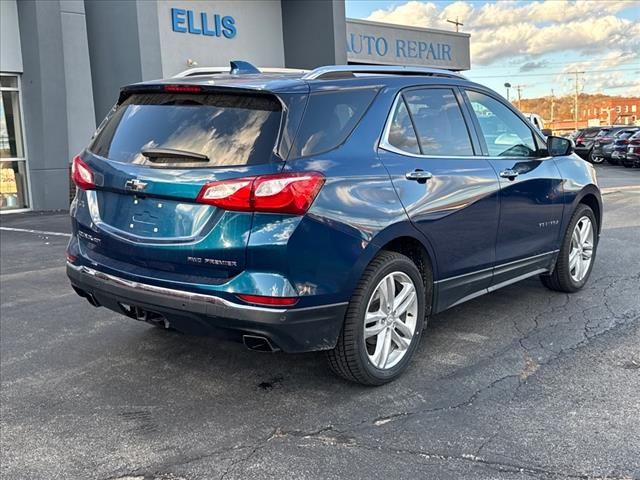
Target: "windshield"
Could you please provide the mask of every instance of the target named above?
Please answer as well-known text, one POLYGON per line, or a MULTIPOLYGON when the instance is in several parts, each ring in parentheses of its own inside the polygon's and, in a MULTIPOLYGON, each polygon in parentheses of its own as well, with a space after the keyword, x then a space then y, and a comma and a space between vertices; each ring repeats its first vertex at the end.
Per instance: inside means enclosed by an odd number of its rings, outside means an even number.
POLYGON ((89 148, 94 154, 119 162, 142 164, 154 167, 200 167, 239 166, 268 163, 277 139, 281 116, 281 104, 274 96, 218 93, 204 94, 174 93, 146 93, 131 95, 114 111, 97 134, 89 148), (149 158, 143 151, 155 150, 179 151, 196 154, 191 159, 186 155, 149 158), (196 158, 207 158, 204 162, 196 158))

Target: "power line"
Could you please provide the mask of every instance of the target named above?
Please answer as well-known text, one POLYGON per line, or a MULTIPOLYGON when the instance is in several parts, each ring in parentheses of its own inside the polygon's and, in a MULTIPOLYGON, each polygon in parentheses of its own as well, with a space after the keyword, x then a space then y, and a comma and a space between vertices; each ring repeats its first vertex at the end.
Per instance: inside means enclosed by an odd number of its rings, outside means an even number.
MULTIPOLYGON (((515 77, 522 77, 545 76, 565 75, 570 72, 563 71, 565 72, 534 73, 525 73, 513 74, 505 73, 500 75, 480 76, 473 76, 473 78, 478 79, 496 78, 515 77)), ((612 69, 590 70, 584 70, 583 73, 607 73, 611 72, 632 71, 640 71, 640 66, 636 67, 623 69, 612 69)))
MULTIPOLYGON (((589 63, 593 62, 593 60, 575 60, 577 61, 557 62, 537 62, 541 66, 537 68, 542 68, 553 65, 575 65, 579 66, 580 64, 589 63)), ((529 61, 525 61, 514 63, 508 66, 484 66, 475 67, 479 70, 493 70, 509 68, 517 67, 521 63, 537 63, 533 60, 529 61)), ((632 62, 627 65, 633 65, 634 63, 632 62)))

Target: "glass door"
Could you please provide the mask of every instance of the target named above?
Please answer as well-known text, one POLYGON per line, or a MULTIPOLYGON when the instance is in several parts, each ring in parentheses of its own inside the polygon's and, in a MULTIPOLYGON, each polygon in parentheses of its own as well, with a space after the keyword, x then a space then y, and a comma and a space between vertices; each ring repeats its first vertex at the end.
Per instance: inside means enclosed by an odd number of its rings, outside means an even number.
POLYGON ((0 91, 1 95, 0 110, 0 211, 18 211, 30 208, 25 148, 24 144, 20 84, 19 75, 0 73, 0 91))

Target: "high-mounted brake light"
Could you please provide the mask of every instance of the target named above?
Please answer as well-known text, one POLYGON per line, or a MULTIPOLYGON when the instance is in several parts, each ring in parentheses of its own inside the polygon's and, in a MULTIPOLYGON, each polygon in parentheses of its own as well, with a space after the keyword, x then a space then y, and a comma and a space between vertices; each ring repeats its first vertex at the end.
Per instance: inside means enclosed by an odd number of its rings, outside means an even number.
POLYGON ((315 172, 306 172, 302 173, 290 173, 249 177, 208 183, 201 189, 196 202, 210 204, 227 210, 281 213, 300 215, 306 213, 318 194, 325 180, 322 174, 315 172))
POLYGON ((166 85, 162 88, 165 92, 180 93, 198 93, 202 92, 202 87, 195 85, 166 85))
POLYGON ((276 297, 242 294, 236 296, 243 301, 249 303, 260 305, 271 306, 290 306, 295 305, 298 301, 298 297, 276 297))
POLYGON ((76 186, 81 189, 86 190, 90 190, 95 188, 94 177, 92 172, 88 165, 78 156, 73 158, 72 167, 72 179, 76 186))

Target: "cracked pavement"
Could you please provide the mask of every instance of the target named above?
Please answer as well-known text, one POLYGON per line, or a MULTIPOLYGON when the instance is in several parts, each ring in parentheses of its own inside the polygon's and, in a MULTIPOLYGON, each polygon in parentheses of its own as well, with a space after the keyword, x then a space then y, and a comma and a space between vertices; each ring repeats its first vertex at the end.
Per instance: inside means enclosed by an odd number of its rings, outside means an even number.
MULTIPOLYGON (((571 295, 549 292, 534 278, 474 300, 432 318, 411 367, 400 380, 380 388, 367 388, 340 381, 327 370, 322 354, 291 355, 251 353, 239 345, 163 331, 93 307, 72 292, 64 275, 65 236, 0 230, 1 264, 0 356, 2 451, 0 474, 3 479, 114 479, 135 480, 310 478, 557 479, 640 479, 640 188, 640 171, 606 166, 598 168, 605 201, 605 224, 593 273, 584 291, 571 295)), ((65 233, 69 229, 66 214, 2 216, 1 227, 65 233)))

